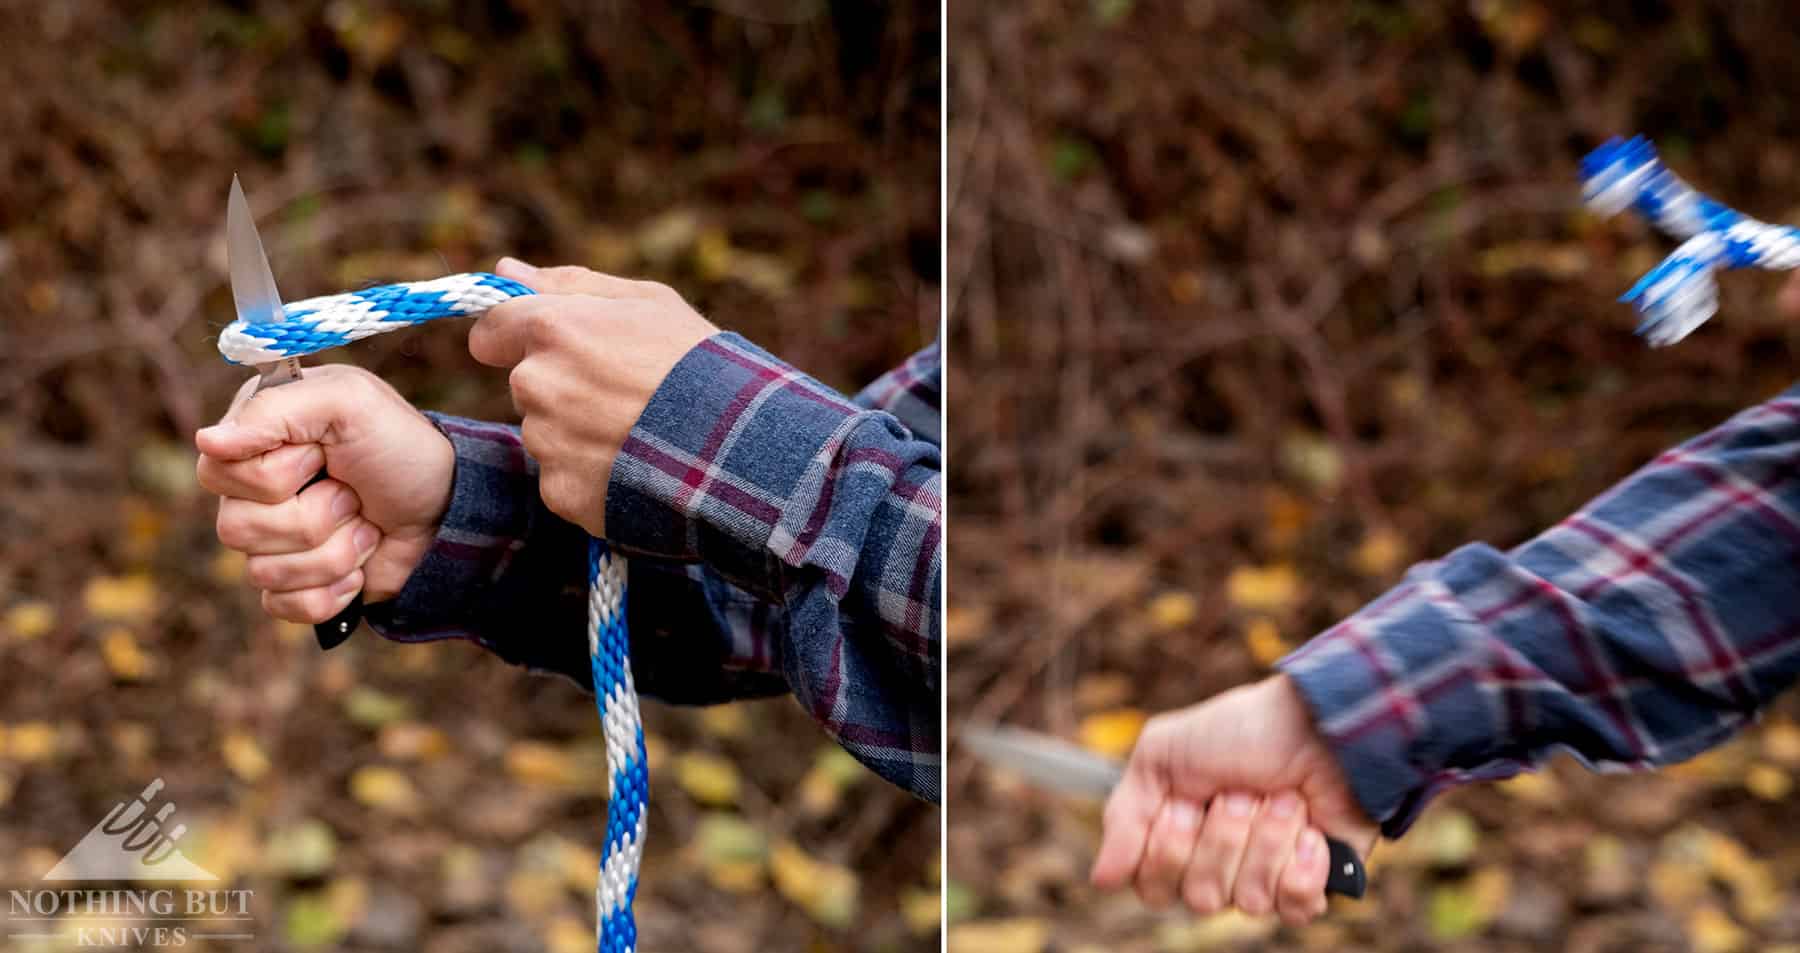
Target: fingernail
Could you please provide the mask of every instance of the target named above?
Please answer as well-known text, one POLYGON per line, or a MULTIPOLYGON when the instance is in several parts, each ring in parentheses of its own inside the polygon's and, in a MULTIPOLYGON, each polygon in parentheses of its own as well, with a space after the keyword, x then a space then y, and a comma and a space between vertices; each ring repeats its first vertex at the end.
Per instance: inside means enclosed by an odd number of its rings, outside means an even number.
POLYGON ((1294 794, 1288 793, 1282 793, 1272 800, 1270 804, 1270 812, 1274 817, 1285 818, 1293 816, 1298 807, 1298 801, 1294 794))
POLYGON ((527 275, 534 274, 538 271, 537 267, 519 259, 508 256, 500 259, 496 266, 496 270, 505 270, 527 275))
POLYGON ((1252 800, 1248 795, 1240 793, 1233 793, 1226 796, 1225 801, 1225 810, 1228 815, 1241 817, 1250 814, 1253 806, 1252 800))
POLYGON ((333 584, 330 589, 331 595, 340 596, 356 592, 360 587, 360 583, 357 577, 353 574, 347 576, 333 584))
POLYGON ((373 525, 365 523, 353 533, 353 542, 359 555, 369 553, 375 546, 379 538, 379 533, 373 525))
POLYGON ((332 505, 332 515, 340 520, 356 512, 358 505, 358 500, 355 494, 347 488, 339 492, 332 505))
POLYGON ((1200 816, 1194 805, 1188 801, 1178 800, 1170 805, 1170 820, 1176 829, 1185 831, 1197 828, 1199 824, 1200 816))
POLYGON ((1308 830, 1302 836, 1296 847, 1295 858, 1302 862, 1307 862, 1317 855, 1321 846, 1321 836, 1315 831, 1308 830))

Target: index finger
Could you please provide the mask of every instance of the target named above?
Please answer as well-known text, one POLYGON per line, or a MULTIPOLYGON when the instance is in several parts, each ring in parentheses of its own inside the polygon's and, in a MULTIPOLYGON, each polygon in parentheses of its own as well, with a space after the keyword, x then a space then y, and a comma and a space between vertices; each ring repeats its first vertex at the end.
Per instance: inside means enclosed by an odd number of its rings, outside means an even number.
POLYGON ((510 299, 493 307, 475 321, 469 332, 468 347, 470 354, 479 362, 492 367, 509 368, 518 364, 530 350, 532 322, 544 319, 544 309, 551 300, 560 296, 534 295, 510 299))
POLYGON ((1090 874, 1090 882, 1101 889, 1113 889, 1124 885, 1134 877, 1145 856, 1151 828, 1163 805, 1166 793, 1128 774, 1108 797, 1103 817, 1102 842, 1090 874))

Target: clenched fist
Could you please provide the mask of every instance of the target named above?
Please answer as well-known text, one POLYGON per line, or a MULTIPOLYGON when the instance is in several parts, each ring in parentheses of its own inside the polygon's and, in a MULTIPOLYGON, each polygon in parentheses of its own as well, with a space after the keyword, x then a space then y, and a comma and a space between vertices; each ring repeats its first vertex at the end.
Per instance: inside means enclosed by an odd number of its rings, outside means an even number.
POLYGON ((223 545, 247 554, 247 578, 263 592, 262 605, 273 617, 312 624, 332 618, 361 590, 370 603, 395 595, 429 549, 449 500, 455 457, 449 439, 392 388, 369 372, 342 364, 309 368, 300 381, 253 394, 256 381, 245 382, 221 423, 196 432, 200 485, 221 497, 216 531, 223 545), (330 476, 295 495, 320 468, 328 468, 330 476))
POLYGON ((1315 730, 1310 712, 1286 675, 1279 675, 1222 694, 1195 706, 1155 717, 1147 724, 1105 809, 1102 847, 1091 874, 1094 884, 1108 888, 1132 884, 1148 905, 1162 907, 1179 898, 1198 914, 1210 914, 1232 905, 1251 915, 1277 913, 1289 923, 1302 923, 1324 912, 1328 868, 1325 836, 1337 837, 1366 856, 1376 841, 1377 828, 1358 805, 1333 756, 1315 730))

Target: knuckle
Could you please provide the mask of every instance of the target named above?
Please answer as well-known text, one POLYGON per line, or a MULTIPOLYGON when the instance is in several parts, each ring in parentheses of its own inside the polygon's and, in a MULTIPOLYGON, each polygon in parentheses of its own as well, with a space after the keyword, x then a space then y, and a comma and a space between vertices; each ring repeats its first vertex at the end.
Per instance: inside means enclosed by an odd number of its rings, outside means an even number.
POLYGON ((332 598, 327 590, 321 587, 305 590, 299 598, 304 623, 323 622, 331 617, 333 608, 332 598))
POLYGON ((339 534, 326 557, 325 569, 335 578, 340 578, 353 572, 358 566, 358 554, 355 548, 352 531, 339 534))
POLYGON ((196 464, 196 477, 202 488, 215 495, 224 496, 225 494, 221 480, 221 464, 209 456, 201 455, 196 464))
POLYGON ((249 529, 244 518, 240 514, 240 509, 232 505, 232 501, 227 500, 221 503, 215 523, 215 532, 220 542, 228 548, 241 551, 250 544, 249 529))
MULTIPOLYGON (((540 468, 547 448, 545 441, 544 424, 540 418, 528 415, 522 422, 520 428, 520 440, 527 454, 540 462, 540 468)), ((540 469, 539 480, 541 486, 545 481, 547 475, 540 469)))
POLYGON ((285 575, 279 561, 265 556, 256 556, 248 559, 245 565, 245 575, 253 586, 265 591, 281 590, 285 575))
POLYGON ((515 404, 521 408, 533 408, 543 406, 539 400, 537 375, 530 369, 527 363, 522 362, 509 373, 508 384, 515 404))
POLYGON ((526 312, 522 320, 524 339, 529 349, 537 349, 552 340, 557 322, 550 308, 536 307, 526 312))
POLYGON ((329 513, 318 515, 311 515, 304 522, 300 528, 300 533, 303 543, 308 550, 317 549, 327 543, 330 539, 334 528, 329 513))
POLYGON ((1153 910, 1164 910, 1171 904, 1171 897, 1153 881, 1140 877, 1135 886, 1135 892, 1145 906, 1153 910))
POLYGON ((1183 900, 1194 913, 1204 916, 1216 913, 1222 908, 1221 890, 1212 880, 1190 880, 1184 890, 1183 900))

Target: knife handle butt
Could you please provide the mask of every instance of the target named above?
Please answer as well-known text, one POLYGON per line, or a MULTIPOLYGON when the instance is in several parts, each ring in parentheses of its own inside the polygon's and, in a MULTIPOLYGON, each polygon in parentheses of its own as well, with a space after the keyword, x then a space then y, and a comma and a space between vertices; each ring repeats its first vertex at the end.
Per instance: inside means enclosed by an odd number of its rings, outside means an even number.
POLYGON ((1366 869, 1356 851, 1347 844, 1335 838, 1327 837, 1326 842, 1330 865, 1325 890, 1326 895, 1339 895, 1354 899, 1360 899, 1366 891, 1367 881, 1366 869))

